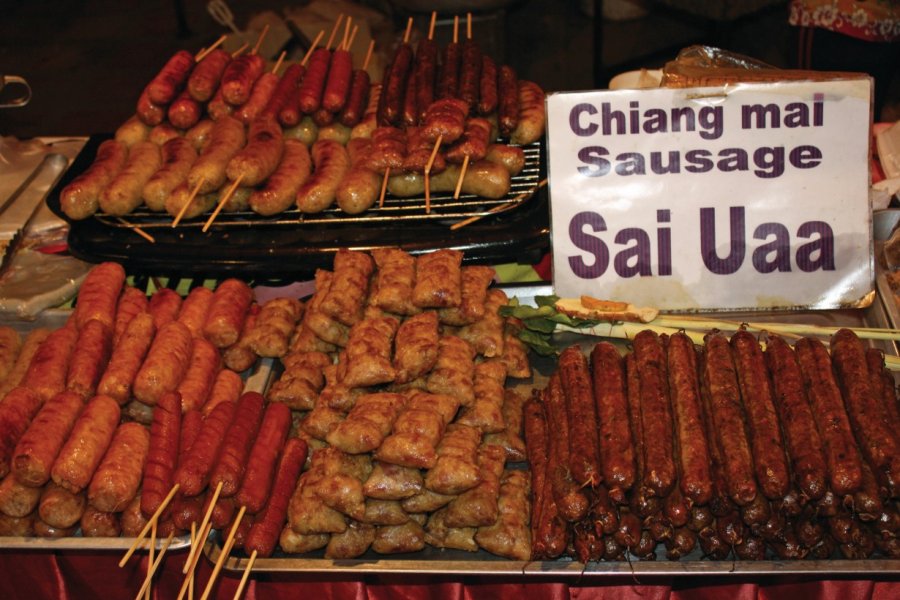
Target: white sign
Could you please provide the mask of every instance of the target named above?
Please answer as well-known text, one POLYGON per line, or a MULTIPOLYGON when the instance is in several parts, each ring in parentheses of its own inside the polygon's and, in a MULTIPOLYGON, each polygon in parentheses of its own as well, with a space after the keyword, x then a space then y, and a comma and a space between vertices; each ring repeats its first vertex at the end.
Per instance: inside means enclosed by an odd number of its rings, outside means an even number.
POLYGON ((873 272, 868 176, 871 79, 733 85, 723 88, 633 90, 551 94, 548 98, 549 181, 551 190, 554 287, 558 296, 576 297, 582 294, 668 309, 832 308, 855 304, 872 291, 873 272))

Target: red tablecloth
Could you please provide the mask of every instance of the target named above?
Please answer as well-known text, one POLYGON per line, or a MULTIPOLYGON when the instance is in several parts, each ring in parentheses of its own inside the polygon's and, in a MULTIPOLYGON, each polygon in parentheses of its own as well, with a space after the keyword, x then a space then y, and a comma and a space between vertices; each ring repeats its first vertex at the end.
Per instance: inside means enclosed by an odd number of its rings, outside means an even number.
MULTIPOLYGON (((642 579, 637 583, 630 578, 599 578, 569 579, 469 577, 461 578, 396 575, 337 576, 257 573, 248 585, 244 597, 248 599, 371 600, 569 600, 703 600, 707 599, 750 600, 895 600, 900 598, 900 577, 877 577, 873 580, 800 578, 796 577, 735 578, 723 577, 642 579)), ((123 569, 116 567, 122 553, 69 552, 61 553, 0 551, 0 598, 7 600, 63 599, 90 598, 105 600, 134 597, 142 584, 147 562, 146 555, 133 557, 123 569)), ((153 597, 160 600, 175 599, 182 583, 181 569, 187 552, 180 552, 167 557, 154 582, 153 597)), ((216 584, 215 598, 232 598, 240 579, 238 574, 225 573, 216 584)), ((199 598, 212 570, 212 565, 204 559, 200 561, 195 598, 199 598)))

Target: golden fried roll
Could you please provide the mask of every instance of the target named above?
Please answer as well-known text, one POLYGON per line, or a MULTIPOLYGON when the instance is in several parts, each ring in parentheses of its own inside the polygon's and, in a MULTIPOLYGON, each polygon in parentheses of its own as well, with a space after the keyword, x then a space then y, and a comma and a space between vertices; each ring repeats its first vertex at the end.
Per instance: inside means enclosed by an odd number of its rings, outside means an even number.
POLYGON ((213 292, 210 288, 202 287, 197 287, 190 291, 181 304, 176 320, 181 322, 190 330, 193 337, 200 337, 203 335, 202 330, 212 302, 213 292))
POLYGON ((437 314, 433 311, 427 311, 409 318, 400 325, 396 335, 394 360, 393 364, 396 371, 395 382, 400 383, 407 383, 419 378, 429 372, 437 362, 439 347, 439 327, 437 314))
POLYGON ((113 332, 113 348, 117 344, 119 340, 125 332, 128 325, 135 316, 147 310, 149 302, 145 292, 127 284, 122 291, 117 304, 113 332))
POLYGON ((384 439, 390 432, 407 399, 401 394, 383 392, 365 395, 359 398, 345 420, 338 424, 326 437, 326 441, 349 454, 358 454, 371 451, 380 446, 384 439))
POLYGON ((325 342, 334 346, 345 347, 349 339, 349 327, 323 311, 322 305, 331 288, 334 277, 333 272, 317 269, 315 276, 316 294, 308 306, 303 321, 303 325, 313 332, 319 338, 325 342))
POLYGON ((315 492, 325 505, 357 520, 363 517, 365 512, 365 496, 363 492, 363 484, 372 470, 371 458, 367 454, 349 455, 333 447, 323 449, 313 454, 311 467, 321 470, 321 476, 314 485, 315 492))
POLYGON ((254 328, 261 309, 258 304, 252 303, 247 313, 238 341, 222 350, 222 356, 225 366, 234 371, 239 372, 245 371, 253 366, 257 361, 259 357, 250 345, 250 333, 254 328))
POLYGON ((278 166, 258 190, 254 190, 249 199, 250 208, 263 216, 271 216, 287 210, 295 203, 297 193, 302 185, 306 182, 312 171, 312 161, 307 146, 301 141, 290 139, 285 139, 284 144, 283 156, 278 166))
POLYGON ((503 449, 497 446, 483 445, 478 452, 478 466, 480 474, 480 480, 477 486, 463 492, 447 505, 447 512, 446 523, 449 527, 486 526, 494 524, 499 516, 498 503, 500 487, 500 479, 504 471, 505 453, 503 449))
POLYGON ((183 377, 177 386, 177 390, 181 397, 182 412, 202 408, 209 398, 218 374, 222 367, 220 355, 217 349, 208 341, 201 337, 194 337, 189 362, 183 377))
POLYGON ((414 520, 410 520, 401 525, 377 527, 371 548, 380 554, 392 554, 421 551, 425 546, 425 532, 422 526, 414 520))
POLYGON ((461 328, 456 335, 468 342, 478 354, 488 357, 502 356, 505 338, 503 317, 499 313, 499 308, 508 304, 508 298, 502 290, 491 288, 488 292, 485 307, 485 313, 481 320, 461 328))
POLYGON ((515 378, 529 378, 532 374, 527 348, 514 332, 507 330, 503 337, 503 351, 498 358, 507 366, 507 376, 515 378))
POLYGON ((98 320, 91 320, 81 328, 75 346, 78 351, 73 352, 69 365, 66 381, 66 389, 78 393, 85 401, 93 396, 97 388, 99 381, 107 366, 110 356, 112 345, 112 331, 105 325, 98 320))
POLYGON ((510 136, 510 142, 517 145, 527 145, 535 142, 543 136, 546 124, 545 94, 542 88, 534 82, 523 80, 518 80, 518 96, 520 109, 518 123, 510 136))
POLYGON ((443 249, 416 257, 416 282, 413 291, 412 300, 415 305, 421 308, 438 308, 459 307, 462 301, 461 280, 461 265, 463 253, 457 250, 443 249))
POLYGON ((453 423, 447 426, 445 433, 437 448, 438 457, 435 466, 427 471, 425 478, 425 488, 441 494, 451 495, 458 494, 477 485, 480 480, 480 474, 478 462, 478 451, 482 438, 482 432, 475 428, 453 423))
POLYGON ((84 398, 75 392, 63 391, 44 403, 18 442, 13 453, 11 466, 12 472, 22 484, 37 487, 43 486, 50 479, 52 467, 61 449, 68 438, 84 405, 84 398))
MULTIPOLYGON (((330 381, 322 390, 319 397, 328 407, 343 413, 349 412, 355 405, 359 398, 367 393, 366 388, 352 388, 339 382, 330 381)), ((340 369, 341 365, 340 363, 330 370, 335 372, 340 369)), ((329 370, 326 370, 326 381, 328 378, 329 370)), ((341 361, 346 365, 346 359, 341 358, 341 361)))
POLYGON ((374 456, 381 461, 407 467, 430 468, 434 467, 437 460, 436 446, 441 442, 446 425, 453 420, 459 406, 459 400, 449 395, 438 395, 414 391, 409 401, 395 423, 392 432, 375 452, 374 456))
POLYGON ((170 124, 171 123, 164 122, 153 127, 148 134, 148 141, 153 143, 160 147, 161 147, 173 139, 181 137, 183 132, 170 124))
POLYGON ((189 171, 197 157, 197 151, 191 141, 183 137, 176 137, 166 142, 162 147, 162 163, 160 167, 146 183, 142 189, 142 196, 145 204, 151 211, 160 212, 165 210, 166 200, 178 186, 185 182, 189 171))
POLYGON ((340 183, 350 169, 350 160, 346 150, 339 142, 332 140, 319 140, 313 144, 311 152, 314 165, 314 170, 312 174, 297 192, 296 201, 299 210, 304 213, 318 213, 323 211, 334 203, 337 190, 340 183))
POLYGON ((303 313, 303 305, 298 299, 282 297, 271 300, 263 306, 253 328, 248 332, 248 343, 251 349, 258 355, 264 357, 282 357, 288 352, 291 334, 303 313))
POLYGON ((147 311, 153 318, 154 324, 157 330, 167 323, 176 320, 183 300, 181 296, 173 290, 168 288, 160 288, 155 291, 150 298, 147 311))
POLYGON ((217 205, 218 193, 215 191, 210 193, 198 194, 191 199, 191 194, 192 190, 185 182, 175 188, 165 201, 165 211, 174 218, 181 213, 183 219, 191 219, 207 212, 217 205), (186 209, 185 207, 190 199, 190 203, 186 209))
POLYGON ((348 326, 352 326, 363 318, 366 297, 369 289, 369 280, 375 267, 372 258, 366 253, 353 251, 342 248, 336 254, 334 260, 334 269, 332 281, 320 307, 321 311, 348 326))
POLYGON ((52 332, 41 344, 35 353, 28 368, 21 381, 21 386, 31 389, 45 402, 65 389, 68 367, 78 339, 78 331, 70 319, 66 325, 52 332))
POLYGON ((416 279, 416 259, 406 252, 398 248, 376 248, 371 252, 378 269, 369 303, 388 312, 400 315, 411 315, 421 312, 419 308, 412 303, 412 294, 416 279))
POLYGON ((84 537, 119 537, 121 533, 120 517, 118 513, 100 511, 89 504, 85 510, 80 521, 80 528, 84 537))
POLYGON ((102 461, 94 474, 87 491, 89 503, 103 512, 122 512, 135 496, 139 488, 149 449, 150 439, 149 429, 138 423, 128 422, 119 426, 102 461))
POLYGON ((414 496, 422 490, 424 482, 421 472, 416 468, 404 467, 394 464, 381 462, 376 459, 373 463, 373 469, 363 487, 364 494, 369 498, 383 500, 400 500, 414 496))
POLYGON ((427 513, 431 513, 444 507, 458 496, 454 495, 441 494, 428 489, 424 489, 415 495, 401 501, 401 507, 410 515, 427 513))
MULTIPOLYGON (((290 501, 288 509, 288 521, 291 528, 295 533, 303 535, 330 533, 341 533, 347 530, 347 517, 342 513, 326 505, 316 494, 316 487, 324 474, 321 467, 314 462, 309 469, 301 475, 290 501)), ((312 456, 314 460, 317 453, 312 456)))
POLYGON ((2 326, 0 329, 0 383, 3 383, 6 378, 13 369, 22 344, 20 336, 16 330, 7 326, 2 326))
POLYGON ((113 398, 123 406, 130 398, 132 385, 152 343, 156 332, 153 317, 146 311, 132 318, 111 355, 110 359, 97 387, 99 393, 113 398))
POLYGON ((399 525, 404 523, 409 520, 409 516, 402 508, 399 501, 395 500, 383 500, 367 498, 365 502, 365 512, 360 521, 364 523, 375 525, 399 525))
POLYGON ((282 402, 288 405, 292 410, 313 410, 316 399, 325 384, 324 369, 333 363, 331 359, 327 354, 319 352, 294 352, 285 356, 282 360, 285 369, 281 376, 269 389, 267 393, 267 400, 271 402, 282 402))
POLYGON ((233 117, 225 115, 218 119, 212 129, 208 144, 202 153, 193 164, 187 176, 187 186, 191 191, 199 185, 199 194, 207 194, 219 189, 227 182, 226 169, 230 159, 242 149, 246 142, 246 135, 243 123, 233 117))
POLYGON ((325 441, 327 437, 345 418, 345 414, 329 407, 326 401, 320 397, 316 402, 314 407, 300 423, 301 430, 314 439, 325 441))
POLYGON ((455 336, 445 335, 439 339, 438 357, 434 367, 428 375, 426 387, 429 392, 448 394, 457 397, 463 406, 469 406, 475 401, 475 395, 473 382, 474 374, 474 351, 467 341, 455 336))
POLYGON ((345 350, 346 358, 346 370, 340 383, 348 387, 365 387, 388 383, 394 380, 396 373, 391 361, 391 352, 393 339, 398 327, 397 319, 390 317, 364 319, 351 327, 349 340, 345 350))
POLYGON ((325 550, 325 557, 331 559, 349 559, 358 557, 367 551, 375 539, 375 529, 374 525, 351 520, 345 532, 333 534, 330 538, 325 550))
POLYGON ((60 207, 69 218, 76 220, 86 219, 98 211, 100 195, 122 168, 127 159, 129 150, 126 144, 118 140, 106 140, 99 146, 94 162, 85 172, 78 176, 61 191, 60 198, 60 207))
POLYGON ((291 554, 304 554, 325 547, 328 543, 331 536, 328 534, 299 534, 293 531, 289 524, 283 528, 278 540, 279 546, 284 553, 291 554))
POLYGON ((461 268, 461 287, 462 299, 459 307, 439 309, 438 313, 442 324, 454 326, 461 326, 473 323, 481 319, 485 312, 485 303, 488 287, 494 279, 496 272, 491 266, 469 266, 461 268))
POLYGON ((508 463, 523 462, 527 459, 523 434, 523 409, 525 398, 515 390, 507 389, 504 393, 502 412, 505 429, 502 431, 486 435, 484 439, 485 444, 502 446, 506 453, 506 459, 508 463))
POLYGON ((225 348, 238 341, 246 315, 253 301, 253 292, 247 284, 240 280, 232 278, 226 280, 219 284, 215 291, 203 330, 204 336, 218 348, 225 348))
POLYGON ((89 401, 76 422, 68 439, 56 459, 51 470, 51 477, 55 483, 73 493, 77 493, 89 484, 108 447, 119 424, 121 412, 118 403, 113 399, 107 396, 98 395, 89 401))
POLYGON ((8 392, 20 384, 36 352, 46 338, 50 335, 51 331, 45 328, 38 328, 29 332, 21 346, 18 352, 14 363, 0 384, 0 404, 8 392))
POLYGON ((182 379, 189 365, 193 344, 193 338, 188 327, 177 321, 173 321, 160 328, 152 343, 145 359, 135 377, 132 389, 134 397, 142 403, 153 406, 165 392, 174 391, 182 379))
POLYGON ((317 352, 328 353, 336 350, 336 346, 319 338, 309 326, 308 322, 313 314, 320 313, 319 308, 331 281, 332 273, 322 270, 317 270, 315 277, 316 291, 307 302, 301 322, 295 331, 291 343, 290 352, 317 352))
POLYGON ((150 141, 143 141, 135 144, 129 150, 128 157, 122 169, 113 179, 100 195, 99 200, 99 208, 109 214, 119 216, 127 215, 141 204, 143 188, 162 164, 162 155, 158 145, 150 141))
POLYGON ((42 488, 26 485, 18 480, 15 475, 11 474, 0 481, 0 512, 8 516, 20 518, 32 513, 37 508, 42 492, 42 488))
POLYGON ((219 404, 223 402, 228 402, 237 403, 243 389, 244 383, 240 376, 236 373, 228 369, 222 369, 217 373, 207 400, 203 405, 201 411, 204 418, 208 416, 215 408, 219 404))
POLYGON ((477 528, 473 527, 450 527, 446 524, 447 508, 441 508, 429 516, 425 529, 425 542, 433 547, 458 549, 473 552, 479 550, 474 538, 477 528))
POLYGON ((480 527, 475 535, 475 540, 479 546, 493 554, 514 560, 526 561, 531 559, 531 504, 529 500, 531 492, 529 475, 527 471, 519 470, 508 470, 503 473, 500 487, 498 503, 499 515, 495 523, 480 527))
POLYGON ((78 523, 87 505, 86 495, 82 492, 74 494, 50 482, 43 490, 39 503, 38 514, 41 520, 52 527, 61 528, 73 527, 78 523))
POLYGON ((477 364, 474 369, 474 385, 475 399, 473 404, 464 408, 457 422, 480 429, 485 434, 501 432, 505 430, 506 426, 503 418, 502 409, 504 398, 504 387, 506 376, 506 368, 502 363, 490 361, 477 364))

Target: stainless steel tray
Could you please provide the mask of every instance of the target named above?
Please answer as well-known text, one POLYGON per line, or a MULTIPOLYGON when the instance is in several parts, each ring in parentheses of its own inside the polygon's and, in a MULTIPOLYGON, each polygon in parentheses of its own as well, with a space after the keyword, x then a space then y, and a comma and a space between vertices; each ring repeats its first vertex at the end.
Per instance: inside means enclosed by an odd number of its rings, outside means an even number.
MULTIPOLYGON (((716 561, 703 559, 700 548, 679 561, 667 561, 664 547, 659 544, 655 561, 592 562, 585 564, 569 559, 550 561, 512 561, 481 551, 474 553, 428 547, 419 552, 399 555, 383 555, 370 551, 356 559, 333 560, 325 558, 323 550, 303 555, 290 555, 278 552, 270 558, 257 558, 253 566, 253 572, 376 574, 420 574, 461 576, 588 577, 657 576, 790 575, 845 575, 900 574, 900 560, 877 558, 862 560, 810 560, 716 561)), ((738 321, 770 322, 777 321, 827 326, 854 326, 887 327, 890 323, 885 305, 879 293, 868 308, 830 311, 800 311, 744 313, 720 313, 704 315, 738 321)), ((532 356, 533 377, 514 386, 526 391, 536 387, 543 387, 556 366, 554 360, 532 356)), ((524 304, 533 303, 534 296, 552 294, 550 286, 512 286, 502 288, 524 304)), ((566 332, 553 336, 560 349, 576 343, 588 349, 601 338, 566 332)), ((235 572, 244 571, 249 558, 239 552, 224 561, 223 568, 235 572)), ((222 537, 217 534, 214 541, 204 549, 209 559, 215 562, 220 558, 222 537)), ((874 342, 875 346, 890 354, 898 354, 897 349, 892 342, 874 342)), ((626 346, 626 341, 612 340, 626 346)))

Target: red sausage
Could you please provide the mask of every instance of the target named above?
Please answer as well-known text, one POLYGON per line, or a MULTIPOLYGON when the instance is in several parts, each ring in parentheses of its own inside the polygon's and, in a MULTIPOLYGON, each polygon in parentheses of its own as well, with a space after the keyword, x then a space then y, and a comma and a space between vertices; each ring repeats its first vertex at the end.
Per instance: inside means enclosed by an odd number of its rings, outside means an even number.
POLYGON ((304 114, 313 114, 320 106, 331 59, 331 51, 326 48, 318 48, 313 52, 305 75, 300 83, 298 97, 298 104, 300 111, 304 114))
POLYGON ((137 102, 136 109, 136 113, 139 119, 146 125, 153 127, 162 123, 166 116, 166 111, 165 107, 152 102, 149 97, 147 88, 145 88, 137 102))
POLYGON ((482 64, 479 100, 477 108, 480 115, 485 116, 491 114, 497 109, 498 101, 498 96, 497 67, 493 60, 485 54, 482 58, 482 64))
POLYGON ((459 98, 468 104, 471 113, 478 103, 480 92, 482 61, 482 53, 478 43, 472 40, 466 40, 462 45, 462 55, 459 79, 459 98))
POLYGON ((175 127, 181 129, 189 129, 199 122, 203 109, 199 102, 196 100, 185 90, 169 105, 167 114, 169 122, 175 127))
POLYGON ((212 98, 219 86, 220 81, 225 70, 231 59, 230 53, 217 48, 211 52, 198 63, 189 76, 187 84, 187 89, 192 98, 198 102, 207 102, 212 98))
POLYGON ((271 555, 285 522, 288 506, 301 470, 306 460, 308 449, 306 442, 298 438, 292 438, 287 441, 277 468, 272 493, 262 512, 257 515, 244 544, 244 551, 250 553, 256 551, 259 556, 266 557, 271 555))
POLYGON ((22 386, 27 387, 36 392, 43 403, 65 389, 68 366, 78 338, 78 332, 75 326, 68 324, 52 332, 41 344, 35 353, 21 382, 22 386))
POLYGON ((235 410, 235 405, 231 403, 220 403, 204 421, 195 441, 190 447, 184 459, 175 472, 175 482, 179 484, 182 492, 185 496, 195 496, 201 493, 208 485, 212 468, 217 460, 224 442, 226 432, 232 421, 235 410))
POLYGON ((155 326, 157 330, 167 323, 176 319, 179 312, 182 301, 181 296, 176 292, 168 288, 162 288, 153 293, 149 301, 148 310, 152 317, 155 326))
POLYGON ((224 446, 217 462, 212 471, 210 482, 211 487, 216 487, 222 482, 221 497, 230 497, 237 493, 240 486, 250 451, 261 424, 265 400, 262 395, 254 392, 246 392, 238 400, 235 416, 225 435, 224 446))
POLYGON ((332 55, 329 70, 322 100, 322 107, 332 113, 338 113, 344 106, 347 100, 350 86, 352 71, 352 56, 348 50, 335 50, 332 55))
POLYGON ((141 511, 147 518, 154 514, 173 486, 175 466, 179 456, 179 445, 182 417, 180 393, 168 392, 161 397, 153 411, 153 419, 150 430, 150 444, 142 478, 141 511))
POLYGON ((445 46, 441 68, 439 74, 436 94, 438 99, 454 98, 458 97, 458 86, 459 72, 461 57, 461 48, 459 43, 451 42, 445 46))
POLYGON ((650 331, 642 331, 634 338, 634 352, 641 381, 641 417, 644 436, 644 460, 645 466, 644 485, 662 499, 668 495, 676 481, 672 419, 672 411, 669 395, 665 357, 663 348, 658 336, 650 331))
POLYGON ((76 350, 72 355, 67 374, 66 389, 73 391, 81 396, 85 401, 94 395, 99 381, 107 366, 110 356, 112 344, 111 330, 104 324, 98 320, 91 320, 81 328, 75 346, 76 350))
POLYGON ((239 120, 245 124, 250 124, 266 107, 269 103, 279 83, 279 77, 273 73, 265 73, 259 77, 254 85, 249 99, 235 111, 235 115, 239 120))
POLYGON ((253 513, 259 512, 263 508, 271 490, 273 473, 277 458, 281 451, 291 425, 291 411, 284 403, 270 403, 266 409, 265 414, 247 464, 242 485, 236 496, 239 505, 247 507, 248 512, 253 513))
POLYGON ((262 113, 273 117, 278 117, 282 109, 286 104, 297 88, 300 80, 305 72, 305 67, 299 64, 291 64, 285 71, 280 78, 276 87, 262 113))
POLYGON ((83 398, 74 392, 62 392, 45 402, 19 441, 12 456, 12 470, 16 479, 26 485, 36 487, 44 485, 50 479, 52 466, 62 447, 67 439, 84 404, 83 398))
POLYGON ((563 351, 559 357, 558 368, 564 394, 568 421, 570 469, 575 482, 580 485, 593 487, 602 481, 598 443, 596 411, 593 400, 591 379, 586 360, 578 347, 572 346, 563 351))
POLYGON ((352 127, 359 123, 362 117, 366 107, 370 88, 370 79, 368 73, 363 70, 358 69, 353 72, 353 77, 348 99, 344 107, 338 116, 338 121, 348 127, 352 127))
POLYGON ((102 322, 110 331, 114 331, 116 309, 120 294, 125 283, 125 270, 120 264, 113 262, 105 262, 91 269, 80 288, 73 317, 76 327, 80 330, 90 319, 96 319, 102 322))
POLYGON ((395 53, 390 67, 383 82, 382 92, 377 113, 377 123, 381 126, 398 124, 402 115, 403 99, 412 63, 413 53, 410 44, 402 43, 398 47, 395 53))
POLYGON ((119 340, 124 333, 128 325, 135 316, 147 310, 149 302, 145 292, 131 286, 126 286, 123 290, 117 305, 113 335, 113 347, 117 344, 119 340))
POLYGON ((417 121, 424 121, 425 112, 435 99, 435 80, 437 69, 438 46, 433 40, 423 38, 418 43, 415 60, 416 94, 417 98, 416 102, 419 112, 417 116, 417 121))
POLYGON ((518 79, 515 71, 507 65, 500 66, 498 78, 498 121, 501 134, 508 137, 515 129, 518 124, 519 103, 518 98, 518 79))
MULTIPOLYGON (((284 127, 292 127, 297 125, 300 120, 300 115, 299 100, 302 88, 298 85, 290 91, 286 100, 278 112, 278 122, 284 127)), ((300 67, 305 73, 305 67, 300 67)), ((299 78, 303 78, 302 72, 299 78)))
POLYGON ((153 103, 167 105, 173 101, 181 88, 185 83, 195 63, 193 55, 185 50, 180 50, 170 58, 166 64, 147 86, 148 96, 153 103))
POLYGON ((265 68, 265 60, 257 54, 244 54, 231 61, 227 66, 222 76, 221 88, 224 100, 233 106, 239 106, 245 103, 250 97, 254 85, 257 80, 262 75, 265 68))
POLYGON ((628 417, 628 408, 625 387, 624 362, 615 346, 607 342, 601 342, 595 346, 591 353, 591 362, 593 377, 593 389, 597 410, 597 419, 599 426, 599 445, 604 477, 611 497, 618 503, 625 503, 625 494, 633 486, 635 479, 635 470, 634 447, 628 417))

